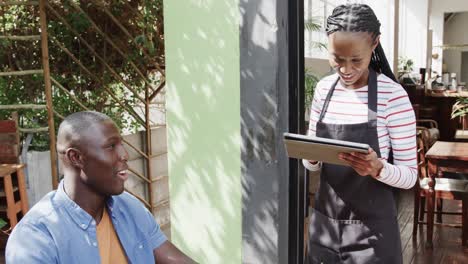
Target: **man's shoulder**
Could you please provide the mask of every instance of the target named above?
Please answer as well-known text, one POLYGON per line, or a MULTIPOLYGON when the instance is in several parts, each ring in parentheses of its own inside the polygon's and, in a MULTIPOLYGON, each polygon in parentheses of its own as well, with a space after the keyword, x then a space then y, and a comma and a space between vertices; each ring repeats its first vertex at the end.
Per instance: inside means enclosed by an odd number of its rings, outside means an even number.
MULTIPOLYGON (((29 243, 44 242, 40 245, 36 245, 36 247, 40 247, 50 243, 52 237, 50 234, 50 226, 54 223, 59 223, 59 218, 53 205, 52 201, 55 191, 52 191, 45 196, 31 208, 14 228, 8 240, 6 251, 12 256, 12 251, 26 248, 31 244, 29 243), (22 245, 26 236, 30 242, 26 245, 22 245)), ((49 245, 51 249, 54 246, 49 245)))
POLYGON ((60 214, 60 206, 54 204, 54 198, 57 191, 52 191, 46 195, 29 210, 13 230, 7 242, 5 253, 6 263, 31 263, 40 260, 44 263, 56 263, 58 256, 57 246, 61 244, 56 241, 57 234, 64 233, 67 228, 63 218, 60 214))
POLYGON ((121 195, 113 196, 114 202, 119 204, 117 205, 126 211, 128 211, 131 213, 143 213, 146 209, 143 203, 134 196, 129 193, 124 191, 121 195))
POLYGON ((23 218, 20 223, 31 225, 40 225, 45 223, 53 219, 49 219, 55 215, 56 215, 56 209, 53 204, 52 200, 56 192, 57 191, 51 191, 46 195, 29 210, 23 218))

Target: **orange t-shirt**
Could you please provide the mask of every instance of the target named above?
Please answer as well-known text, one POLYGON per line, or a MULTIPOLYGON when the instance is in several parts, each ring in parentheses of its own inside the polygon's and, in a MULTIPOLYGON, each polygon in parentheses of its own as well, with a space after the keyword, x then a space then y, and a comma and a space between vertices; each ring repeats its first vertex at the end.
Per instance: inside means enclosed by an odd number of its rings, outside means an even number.
POLYGON ((114 264, 128 263, 126 255, 122 247, 106 209, 104 208, 102 218, 97 227, 97 238, 100 256, 101 258, 101 264, 114 264))

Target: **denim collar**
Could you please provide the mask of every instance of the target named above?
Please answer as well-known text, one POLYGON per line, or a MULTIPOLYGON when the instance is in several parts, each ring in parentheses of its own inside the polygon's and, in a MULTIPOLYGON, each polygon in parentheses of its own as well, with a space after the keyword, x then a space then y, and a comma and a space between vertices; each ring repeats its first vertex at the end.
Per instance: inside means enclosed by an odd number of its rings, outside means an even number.
MULTIPOLYGON (((70 216, 73 220, 80 228, 84 230, 88 229, 91 224, 95 226, 95 221, 93 217, 84 210, 77 204, 65 193, 64 188, 64 182, 63 180, 60 182, 52 201, 58 208, 63 208, 70 216)), ((112 218, 116 218, 114 213, 118 207, 118 205, 113 197, 114 196, 110 196, 106 202, 107 207, 112 218)))

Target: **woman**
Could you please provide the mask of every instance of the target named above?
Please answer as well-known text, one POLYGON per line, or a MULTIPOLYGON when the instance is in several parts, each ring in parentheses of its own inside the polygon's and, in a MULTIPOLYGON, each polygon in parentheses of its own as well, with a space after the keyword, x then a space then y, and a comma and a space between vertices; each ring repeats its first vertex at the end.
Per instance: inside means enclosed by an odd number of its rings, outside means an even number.
POLYGON ((338 5, 327 20, 327 33, 329 41, 330 63, 336 73, 321 80, 316 87, 311 112, 309 135, 370 144, 370 148, 367 154, 355 153, 348 154, 342 153, 339 157, 350 165, 342 166, 312 161, 304 161, 304 165, 310 170, 315 171, 321 169, 320 184, 309 226, 309 263, 402 263, 401 244, 393 188, 409 189, 414 185, 417 177, 415 119, 413 110, 405 90, 396 82, 379 41, 380 33, 380 23, 370 7, 362 4, 338 5))

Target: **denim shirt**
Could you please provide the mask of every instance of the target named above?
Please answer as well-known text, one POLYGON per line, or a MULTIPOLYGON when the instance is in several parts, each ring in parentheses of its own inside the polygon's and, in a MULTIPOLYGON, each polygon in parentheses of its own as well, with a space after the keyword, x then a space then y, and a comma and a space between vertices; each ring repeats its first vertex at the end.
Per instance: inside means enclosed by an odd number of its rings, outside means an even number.
MULTIPOLYGON (((31 209, 14 229, 7 243, 6 252, 6 263, 29 263, 64 263, 68 264, 79 263, 100 263, 100 257, 96 233, 96 222, 92 217, 67 196, 64 190, 62 181, 57 190, 49 193, 31 209)), ((142 203, 128 193, 124 192, 120 195, 110 197, 107 202, 108 211, 118 237, 130 263, 154 263, 153 250, 163 244, 167 239, 154 219, 153 215, 144 207, 142 203)))

